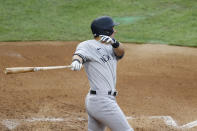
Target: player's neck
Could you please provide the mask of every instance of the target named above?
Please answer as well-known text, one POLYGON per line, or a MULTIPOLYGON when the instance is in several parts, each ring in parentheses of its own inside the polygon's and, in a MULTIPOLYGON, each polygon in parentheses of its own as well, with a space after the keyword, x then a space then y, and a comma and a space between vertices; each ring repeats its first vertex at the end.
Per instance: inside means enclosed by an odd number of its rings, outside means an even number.
POLYGON ((101 39, 98 37, 93 38, 98 41, 101 39))

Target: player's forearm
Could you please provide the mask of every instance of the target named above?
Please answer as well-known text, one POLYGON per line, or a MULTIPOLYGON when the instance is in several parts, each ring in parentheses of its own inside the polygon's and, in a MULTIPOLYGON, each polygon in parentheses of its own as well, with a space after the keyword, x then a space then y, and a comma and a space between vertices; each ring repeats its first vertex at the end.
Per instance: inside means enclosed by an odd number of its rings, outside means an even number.
POLYGON ((75 55, 72 57, 72 61, 77 59, 78 60, 79 60, 81 64, 83 61, 81 57, 77 55, 75 55))
POLYGON ((114 54, 115 52, 116 56, 120 57, 124 55, 125 51, 123 44, 121 44, 120 42, 119 47, 115 48, 113 48, 114 50, 114 54))
POLYGON ((72 57, 71 70, 78 71, 82 68, 82 58, 79 56, 77 55, 75 55, 72 57))

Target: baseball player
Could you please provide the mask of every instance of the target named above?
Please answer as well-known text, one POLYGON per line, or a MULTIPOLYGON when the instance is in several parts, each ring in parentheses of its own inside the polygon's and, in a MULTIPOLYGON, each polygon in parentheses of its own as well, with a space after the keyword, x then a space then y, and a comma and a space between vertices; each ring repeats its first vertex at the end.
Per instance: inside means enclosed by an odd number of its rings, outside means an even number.
POLYGON ((88 131, 104 131, 106 126, 110 128, 113 131, 134 131, 128 123, 124 114, 120 108, 116 101, 117 92, 116 89, 116 77, 117 61, 121 59, 124 55, 124 50, 123 45, 114 39, 114 36, 116 32, 114 28, 117 24, 113 21, 111 17, 107 16, 103 16, 95 19, 91 24, 91 29, 95 39, 85 41, 80 43, 77 47, 72 59, 71 70, 77 71, 81 69, 83 65, 87 74, 90 86, 90 90, 86 98, 86 108, 88 115, 88 131))

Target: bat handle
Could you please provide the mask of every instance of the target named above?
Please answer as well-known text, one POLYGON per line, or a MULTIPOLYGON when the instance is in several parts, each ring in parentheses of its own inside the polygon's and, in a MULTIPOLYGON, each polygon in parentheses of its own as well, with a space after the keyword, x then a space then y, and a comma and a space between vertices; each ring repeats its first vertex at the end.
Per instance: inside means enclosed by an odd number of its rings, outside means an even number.
POLYGON ((35 67, 33 70, 34 72, 39 71, 42 69, 39 67, 35 67))

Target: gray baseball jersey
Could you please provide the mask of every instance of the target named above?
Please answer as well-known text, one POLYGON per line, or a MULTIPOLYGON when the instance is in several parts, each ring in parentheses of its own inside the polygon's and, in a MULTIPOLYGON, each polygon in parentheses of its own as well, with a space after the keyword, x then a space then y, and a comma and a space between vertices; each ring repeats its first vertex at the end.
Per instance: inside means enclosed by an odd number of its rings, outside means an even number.
POLYGON ((108 94, 109 91, 115 91, 116 85, 116 73, 117 63, 118 57, 116 57, 112 46, 110 45, 103 44, 98 41, 94 40, 88 40, 79 44, 77 47, 75 54, 79 55, 83 60, 83 64, 85 68, 89 81, 91 90, 92 90, 96 91, 96 95, 91 95, 89 92, 86 98, 86 109, 88 113, 88 131, 104 131, 106 126, 107 126, 113 131, 134 131, 130 126, 126 119, 125 115, 124 114, 118 105, 114 96, 108 94))
POLYGON ((111 90, 113 91, 115 90, 116 82, 116 74, 117 62, 117 58, 114 53, 113 50, 112 46, 109 44, 110 45, 103 44, 98 41, 94 40, 89 40, 81 43, 78 46, 75 53, 76 54, 82 57, 84 64, 85 70, 87 74, 90 83, 90 87, 92 90, 96 90, 98 92, 107 92, 111 90))

